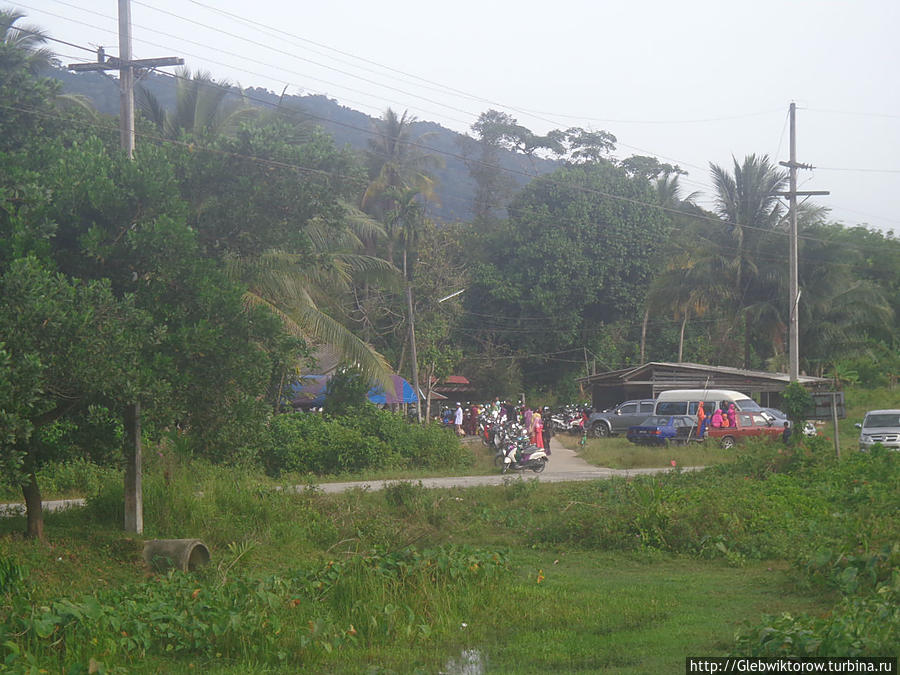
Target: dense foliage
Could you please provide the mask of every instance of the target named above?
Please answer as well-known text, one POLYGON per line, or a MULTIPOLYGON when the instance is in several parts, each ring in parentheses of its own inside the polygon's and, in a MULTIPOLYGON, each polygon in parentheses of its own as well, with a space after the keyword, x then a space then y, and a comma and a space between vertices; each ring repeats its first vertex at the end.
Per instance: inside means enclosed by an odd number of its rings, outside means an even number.
POLYGON ((272 419, 269 436, 260 453, 262 463, 268 473, 277 476, 284 472, 323 474, 338 474, 363 470, 416 467, 451 470, 466 466, 471 460, 471 454, 462 447, 454 435, 436 423, 420 426, 411 424, 395 414, 367 405, 357 409, 354 415, 338 417, 307 413, 284 414, 272 419))

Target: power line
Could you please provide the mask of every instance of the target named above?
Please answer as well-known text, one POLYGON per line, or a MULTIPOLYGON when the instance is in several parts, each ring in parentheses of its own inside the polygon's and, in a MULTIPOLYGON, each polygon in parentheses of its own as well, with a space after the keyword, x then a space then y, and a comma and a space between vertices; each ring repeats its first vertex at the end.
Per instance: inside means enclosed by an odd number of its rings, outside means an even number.
MULTIPOLYGON (((559 186, 572 188, 578 191, 594 194, 612 199, 676 214, 727 226, 735 227, 738 225, 721 219, 697 214, 686 214, 678 209, 657 204, 629 198, 582 186, 573 186, 555 181, 544 176, 543 179, 559 186)), ((410 140, 407 144, 430 152, 454 158, 464 162, 478 161, 460 154, 432 147, 410 140)), ((304 113, 305 117, 371 135, 378 135, 371 129, 365 129, 309 113, 304 113)), ((497 169, 507 173, 530 179, 537 177, 526 172, 501 166, 497 169)), ((787 235, 778 231, 747 225, 741 225, 745 229, 787 235)), ((269 101, 245 95, 246 98, 268 107, 274 107, 269 101)), ((177 75, 154 69, 161 76, 179 79, 188 79, 177 75)), ((208 84, 230 91, 234 91, 232 87, 215 82, 208 84)), ((826 241, 807 236, 801 235, 801 239, 824 242, 826 241)), ((72 46, 73 44, 50 38, 49 39, 72 46)), ((82 46, 74 45, 80 49, 91 50, 82 46)), ((252 158, 257 161, 261 158, 252 158)), ((61 0, 55 0, 67 4, 61 0)))

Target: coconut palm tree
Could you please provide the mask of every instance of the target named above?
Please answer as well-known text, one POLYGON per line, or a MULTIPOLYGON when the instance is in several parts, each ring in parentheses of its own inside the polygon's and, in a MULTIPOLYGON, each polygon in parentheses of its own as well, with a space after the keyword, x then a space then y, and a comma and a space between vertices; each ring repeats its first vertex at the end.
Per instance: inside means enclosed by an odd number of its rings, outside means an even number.
POLYGON ((48 48, 43 46, 47 40, 47 33, 40 28, 30 25, 15 26, 15 24, 26 16, 17 10, 9 9, 0 11, 0 43, 20 51, 27 53, 27 64, 31 74, 36 74, 45 70, 52 66, 55 60, 55 54, 48 48))
POLYGON ((439 164, 437 158, 424 150, 421 145, 434 135, 432 131, 417 135, 413 131, 418 118, 405 111, 400 117, 389 107, 374 128, 374 138, 370 140, 367 155, 370 182, 362 201, 363 209, 380 217, 380 200, 387 189, 412 188, 419 192, 425 200, 433 198, 435 182, 429 172, 439 164))
POLYGON ((253 258, 229 258, 226 263, 231 277, 248 286, 244 296, 245 305, 265 307, 276 314, 289 332, 315 345, 326 344, 347 363, 358 367, 364 377, 389 387, 390 368, 384 358, 370 345, 355 335, 331 314, 342 311, 338 299, 348 293, 353 282, 361 276, 378 279, 387 284, 397 284, 398 270, 388 261, 355 253, 362 245, 357 233, 364 232, 370 234, 379 225, 356 211, 348 221, 348 227, 336 230, 321 221, 311 222, 306 231, 312 246, 312 253, 296 253, 274 249, 253 258))
POLYGON ((176 74, 176 106, 174 111, 166 110, 154 95, 143 87, 137 87, 137 104, 142 113, 155 125, 164 138, 173 139, 189 136, 195 139, 211 139, 235 132, 240 123, 257 115, 259 110, 243 100, 241 92, 226 82, 216 82, 208 72, 198 71, 192 74, 189 69, 179 69, 176 74))
POLYGON ((771 163, 768 157, 750 154, 740 164, 735 158, 732 175, 716 164, 710 164, 715 190, 715 209, 728 233, 727 246, 720 246, 713 254, 719 257, 718 266, 731 280, 730 301, 733 317, 743 320, 744 336, 744 368, 750 367, 752 312, 747 310, 760 300, 773 298, 771 285, 763 283, 773 275, 762 267, 772 262, 759 256, 760 250, 769 240, 768 235, 777 230, 785 231, 784 219, 785 211, 777 193, 785 188, 788 175, 771 163))

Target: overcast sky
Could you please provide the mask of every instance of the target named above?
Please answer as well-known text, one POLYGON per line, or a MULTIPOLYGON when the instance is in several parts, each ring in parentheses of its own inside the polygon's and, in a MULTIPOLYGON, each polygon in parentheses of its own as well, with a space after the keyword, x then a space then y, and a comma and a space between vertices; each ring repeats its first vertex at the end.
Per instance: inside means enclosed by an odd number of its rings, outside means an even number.
MULTIPOLYGON (((443 3, 402 0, 381 3, 341 0, 305 3, 270 0, 132 0, 135 59, 182 55, 188 68, 208 70, 215 78, 281 92, 326 94, 347 106, 377 117, 388 106, 463 132, 487 108, 502 109, 536 132, 572 126, 608 130, 619 139, 617 155, 650 154, 686 169, 685 188, 702 192, 700 203, 710 205, 709 162, 726 166, 750 153, 767 154, 777 161, 789 159, 787 112, 790 101, 797 102, 798 160, 818 167, 800 174, 800 189, 832 191, 816 201, 832 209, 832 218, 848 225, 864 224, 900 233, 900 90, 898 86, 900 3, 896 0, 755 0, 704 0, 607 2, 580 0, 494 2, 465 0, 443 3)), ((117 0, 28 0, 16 3, 0 0, 0 7, 19 9, 53 37, 90 49, 103 45, 109 54, 117 54, 117 0)), ((94 60, 87 50, 51 42, 65 63, 94 60)))

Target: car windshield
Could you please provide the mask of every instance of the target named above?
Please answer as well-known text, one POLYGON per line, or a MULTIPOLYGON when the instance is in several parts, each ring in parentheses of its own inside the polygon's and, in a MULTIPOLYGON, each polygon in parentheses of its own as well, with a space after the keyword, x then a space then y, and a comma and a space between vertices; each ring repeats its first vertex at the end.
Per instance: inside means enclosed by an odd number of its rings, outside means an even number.
POLYGON ((752 399, 741 399, 736 401, 735 401, 737 408, 742 411, 752 411, 756 412, 761 411, 761 407, 752 399))
POLYGON ((900 414, 896 413, 885 413, 883 414, 872 414, 866 416, 863 426, 867 428, 890 427, 900 427, 900 414))
POLYGON ((669 418, 664 416, 654 416, 648 418, 641 423, 641 426, 667 426, 668 424, 669 418))

